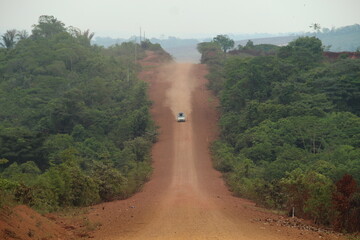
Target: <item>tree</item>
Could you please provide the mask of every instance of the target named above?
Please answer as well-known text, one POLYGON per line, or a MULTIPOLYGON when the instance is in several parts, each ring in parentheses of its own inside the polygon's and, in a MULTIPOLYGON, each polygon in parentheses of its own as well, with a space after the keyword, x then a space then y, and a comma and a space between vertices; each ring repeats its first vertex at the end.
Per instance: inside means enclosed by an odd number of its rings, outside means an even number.
POLYGON ((221 48, 219 44, 214 42, 202 42, 197 45, 197 50, 202 54, 201 59, 201 63, 206 64, 210 63, 210 62, 214 64, 221 62, 223 58, 224 53, 223 53, 221 48))
POLYGON ((296 216, 300 216, 303 217, 307 216, 312 218, 316 223, 328 224, 331 216, 331 193, 333 186, 330 180, 326 176, 312 171, 304 172, 299 168, 289 173, 286 178, 281 179, 280 183, 286 191, 287 204, 286 204, 289 210, 294 208, 296 216))
POLYGON ((301 37, 289 43, 288 46, 280 48, 278 55, 280 58, 289 60, 292 63, 297 65, 300 69, 304 69, 306 70, 317 65, 323 58, 323 49, 321 40, 315 37, 301 37))
POLYGON ((336 184, 336 190, 333 194, 332 198, 333 206, 337 212, 337 215, 334 222, 334 227, 338 230, 347 229, 345 230, 355 231, 360 229, 355 229, 351 224, 355 221, 350 218, 352 207, 352 200, 351 202, 353 196, 356 192, 357 188, 357 184, 351 175, 345 174, 342 179, 339 180, 336 184))
POLYGON ((76 38, 82 43, 85 45, 91 46, 90 45, 91 41, 93 37, 95 34, 94 32, 90 32, 90 30, 88 29, 84 31, 82 31, 79 29, 75 27, 70 27, 69 26, 68 31, 72 36, 76 38))
POLYGON ((16 35, 19 39, 20 40, 27 39, 29 36, 28 32, 25 30, 20 30, 22 31, 18 31, 16 35))
POLYGON ((44 37, 46 38, 54 36, 54 35, 62 32, 66 32, 65 25, 65 24, 60 21, 59 21, 53 16, 43 15, 39 17, 38 25, 33 25, 33 27, 32 34, 34 38, 44 37))
POLYGON ((313 87, 317 88, 321 92, 325 93, 329 99, 333 102, 335 106, 338 111, 347 111, 360 115, 360 59, 343 59, 339 60, 333 64, 326 67, 325 71, 322 72, 320 76, 315 78, 311 83, 313 87))
POLYGON ((245 46, 244 49, 253 49, 254 48, 254 44, 253 41, 249 40, 248 41, 245 46))
POLYGON ((304 212, 310 216, 313 219, 315 223, 320 224, 329 224, 332 215, 331 202, 331 194, 333 190, 333 184, 330 179, 323 175, 319 173, 313 172, 308 172, 305 177, 303 182, 308 192, 309 196, 304 206, 304 212))
POLYGON ((234 47, 235 42, 226 35, 217 35, 217 36, 213 38, 213 42, 214 42, 218 43, 221 47, 221 48, 224 52, 225 53, 230 49, 234 47))
POLYGON ((316 23, 314 23, 310 25, 310 28, 313 28, 315 32, 319 32, 321 28, 320 24, 316 23))
POLYGON ((17 31, 14 29, 10 30, 9 30, 4 34, 2 36, 3 43, 0 43, 0 45, 8 49, 10 49, 14 47, 16 43, 16 37, 17 31))

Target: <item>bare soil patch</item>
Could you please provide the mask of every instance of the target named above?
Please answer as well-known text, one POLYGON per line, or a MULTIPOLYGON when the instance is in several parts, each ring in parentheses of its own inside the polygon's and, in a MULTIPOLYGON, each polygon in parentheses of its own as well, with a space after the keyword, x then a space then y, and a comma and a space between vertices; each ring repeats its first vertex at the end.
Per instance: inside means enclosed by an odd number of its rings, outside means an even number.
MULTIPOLYGON (((69 240, 74 239, 78 239, 78 237, 74 232, 70 231, 71 229, 67 229, 68 225, 67 223, 63 222, 57 217, 48 218, 40 214, 28 207, 23 205, 13 207, 5 207, 0 210, 0 239, 8 240, 13 239, 31 240, 36 239, 46 240, 50 239, 69 240)), ((74 225, 74 229, 76 228, 74 225)))

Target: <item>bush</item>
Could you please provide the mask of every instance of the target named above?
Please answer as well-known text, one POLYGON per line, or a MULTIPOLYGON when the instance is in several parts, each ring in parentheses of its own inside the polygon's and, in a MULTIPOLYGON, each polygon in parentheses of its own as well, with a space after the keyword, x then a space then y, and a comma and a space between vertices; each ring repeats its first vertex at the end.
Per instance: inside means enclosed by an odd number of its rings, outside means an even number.
POLYGON ((0 207, 3 207, 1 206, 12 204, 15 199, 15 192, 19 185, 18 183, 10 180, 5 179, 0 177, 0 207))
POLYGON ((102 200, 106 201, 110 201, 120 197, 120 198, 126 194, 126 187, 128 183, 127 179, 116 169, 115 169, 109 165, 105 164, 101 162, 94 162, 92 166, 91 175, 94 180, 98 186, 99 190, 99 195, 102 200))
POLYGON ((345 230, 349 232, 353 232, 360 231, 360 189, 357 188, 357 183, 351 175, 345 174, 336 184, 336 189, 333 193, 332 197, 333 207, 335 209, 336 213, 333 223, 335 229, 340 230, 345 230))
POLYGON ((334 186, 330 179, 321 174, 312 171, 304 172, 300 169, 297 169, 289 173, 287 177, 281 180, 282 185, 286 191, 287 207, 289 211, 294 207, 295 208, 296 216, 303 217, 311 217, 316 223, 325 224, 329 224, 332 216, 331 203, 331 195, 334 186))

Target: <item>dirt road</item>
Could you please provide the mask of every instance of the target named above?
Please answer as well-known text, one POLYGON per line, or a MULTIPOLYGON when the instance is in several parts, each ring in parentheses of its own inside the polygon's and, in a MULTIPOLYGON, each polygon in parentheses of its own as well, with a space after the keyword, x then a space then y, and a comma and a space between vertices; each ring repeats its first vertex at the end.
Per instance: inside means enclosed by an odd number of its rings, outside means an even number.
POLYGON ((89 216, 92 221, 101 223, 101 227, 95 232, 94 239, 244 239, 320 239, 337 239, 335 235, 322 234, 269 224, 257 219, 275 218, 279 217, 256 207, 252 202, 232 196, 225 186, 220 174, 212 168, 209 150, 209 144, 217 135, 217 123, 216 101, 206 88, 206 68, 202 65, 174 63, 159 67, 150 67, 142 73, 141 77, 150 83, 150 97, 154 103, 152 113, 160 132, 159 140, 152 149, 154 171, 151 181, 147 183, 141 192, 126 200, 97 205, 90 210, 89 216), (177 123, 175 117, 178 112, 185 112, 188 120, 184 123, 177 123))

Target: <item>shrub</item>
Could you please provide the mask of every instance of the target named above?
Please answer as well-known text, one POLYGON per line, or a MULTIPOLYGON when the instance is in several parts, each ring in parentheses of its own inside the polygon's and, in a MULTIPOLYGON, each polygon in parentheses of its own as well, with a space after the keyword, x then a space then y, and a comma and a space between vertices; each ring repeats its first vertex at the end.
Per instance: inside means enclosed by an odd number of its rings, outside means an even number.
POLYGON ((336 230, 345 230, 351 232, 360 231, 360 192, 357 188, 357 183, 351 175, 345 174, 336 184, 336 189, 332 196, 333 207, 336 211, 336 215, 333 224, 336 230))
POLYGON ((2 178, 0 176, 0 207, 10 204, 14 201, 15 193, 16 190, 19 186, 20 185, 16 182, 2 178))

